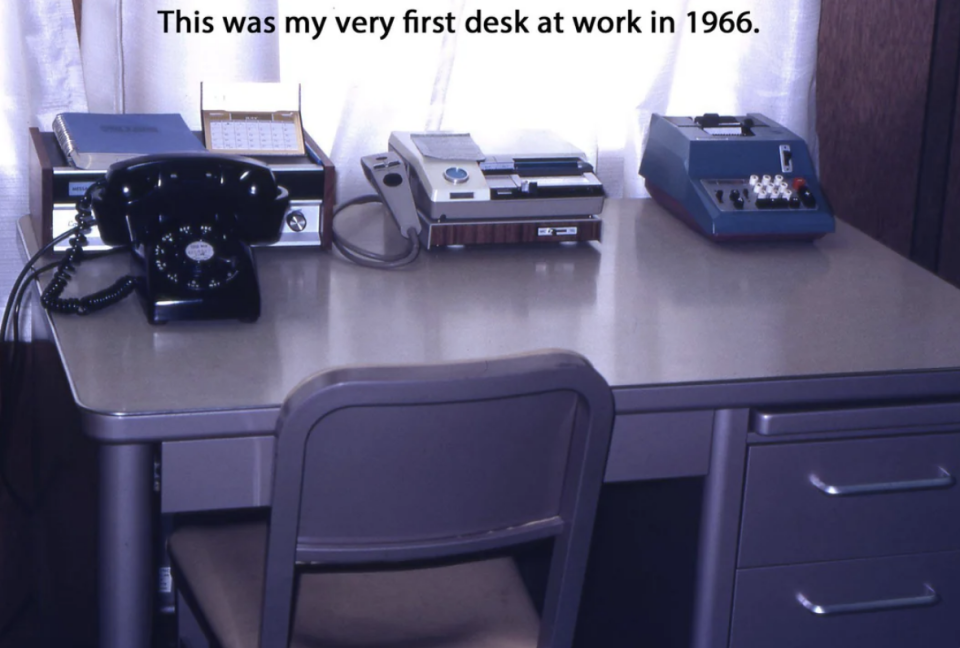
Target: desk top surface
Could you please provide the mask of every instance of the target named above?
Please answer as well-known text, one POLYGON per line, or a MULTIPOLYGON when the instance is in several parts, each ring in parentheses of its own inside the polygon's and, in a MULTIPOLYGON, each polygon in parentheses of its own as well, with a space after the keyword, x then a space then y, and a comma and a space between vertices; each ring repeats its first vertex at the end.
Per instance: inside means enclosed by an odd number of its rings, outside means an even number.
MULTIPOLYGON (((85 318, 54 316, 54 333, 78 404, 100 414, 139 414, 276 408, 296 384, 317 370, 352 364, 437 362, 501 355, 548 347, 570 349, 585 355, 615 388, 837 375, 925 371, 960 368, 960 292, 842 222, 835 233, 813 243, 713 243, 692 232, 650 200, 607 201, 602 245, 457 249, 424 252, 416 262, 401 270, 383 271, 354 266, 336 255, 315 250, 257 250, 263 307, 257 323, 205 322, 149 326, 135 298, 85 318)), ((80 268, 72 293, 86 293, 108 284, 132 264, 126 255, 91 261, 80 268)), ((376 225, 383 217, 365 215, 376 225)))

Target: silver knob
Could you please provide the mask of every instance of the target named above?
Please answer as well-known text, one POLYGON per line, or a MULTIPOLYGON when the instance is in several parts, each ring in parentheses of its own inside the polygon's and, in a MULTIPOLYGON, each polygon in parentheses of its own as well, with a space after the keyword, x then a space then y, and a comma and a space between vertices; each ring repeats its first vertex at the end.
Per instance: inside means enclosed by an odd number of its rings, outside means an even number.
POLYGON ((295 210, 288 213, 286 217, 286 223, 290 230, 294 232, 301 232, 307 227, 307 220, 301 210, 295 210))
POLYGON ((459 167, 449 167, 443 171, 443 177, 449 182, 453 184, 461 184, 465 182, 469 179, 469 174, 466 169, 459 167))

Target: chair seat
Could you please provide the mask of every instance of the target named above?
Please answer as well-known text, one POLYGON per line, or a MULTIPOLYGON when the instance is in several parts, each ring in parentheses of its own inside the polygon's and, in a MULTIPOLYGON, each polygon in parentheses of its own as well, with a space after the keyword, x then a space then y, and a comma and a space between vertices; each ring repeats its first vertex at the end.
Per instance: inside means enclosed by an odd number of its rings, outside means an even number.
MULTIPOLYGON (((300 578, 291 646, 297 648, 528 648, 537 646, 539 619, 512 558, 497 558, 446 566, 407 570, 304 573, 300 578)), ((179 529, 170 537, 169 550, 176 572, 223 648, 257 648, 260 625, 267 523, 245 523, 228 525, 192 526, 179 529)))

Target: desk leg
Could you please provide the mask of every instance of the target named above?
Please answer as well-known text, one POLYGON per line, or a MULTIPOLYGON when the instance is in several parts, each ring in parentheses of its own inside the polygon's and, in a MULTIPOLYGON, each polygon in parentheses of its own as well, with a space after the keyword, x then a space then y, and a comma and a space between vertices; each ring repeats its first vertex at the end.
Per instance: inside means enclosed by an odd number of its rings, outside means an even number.
POLYGON ((151 643, 152 605, 153 595, 151 506, 153 469, 153 447, 147 444, 132 445, 102 445, 100 451, 99 596, 100 648, 149 648, 151 643))
POLYGON ((728 645, 736 566, 736 557, 746 456, 746 439, 749 411, 745 410, 718 410, 715 414, 710 464, 705 486, 700 533, 694 629, 692 647, 697 648, 711 648, 728 645))

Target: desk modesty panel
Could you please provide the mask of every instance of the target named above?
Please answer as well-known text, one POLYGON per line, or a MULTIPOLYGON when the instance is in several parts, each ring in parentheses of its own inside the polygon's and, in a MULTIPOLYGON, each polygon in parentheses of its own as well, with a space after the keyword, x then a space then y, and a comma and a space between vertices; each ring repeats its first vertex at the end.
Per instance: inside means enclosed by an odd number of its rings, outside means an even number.
MULTIPOLYGON (((836 233, 814 242, 716 244, 695 234, 651 200, 610 200, 603 213, 603 242, 553 247, 512 247, 431 251, 406 269, 377 272, 315 250, 256 250, 263 305, 260 320, 251 324, 226 321, 149 325, 134 298, 87 317, 53 317, 54 335, 90 435, 113 439, 110 420, 124 424, 124 439, 170 438, 150 432, 150 415, 163 414, 168 435, 173 415, 177 438, 271 430, 281 401, 296 384, 315 371, 342 365, 385 363, 431 363, 508 354, 549 347, 573 350, 586 356, 616 390, 618 412, 644 410, 644 393, 689 394, 659 409, 714 406, 711 400, 737 401, 736 386, 751 386, 750 405, 787 401, 762 390, 794 380, 817 379, 822 395, 807 400, 831 400, 830 376, 858 375, 871 385, 870 397, 891 393, 910 397, 910 383, 925 397, 960 389, 960 374, 948 370, 960 367, 960 292, 841 221, 836 233), (710 396, 716 385, 728 390, 728 396, 710 396), (916 380, 902 380, 904 371, 917 375, 916 380)), ((126 254, 84 263, 71 289, 81 294, 97 290, 131 268, 126 254)), ((391 235, 370 205, 370 213, 344 219, 343 228, 363 221, 379 237, 391 235)), ((31 240, 28 218, 20 220, 25 241, 31 240)))

